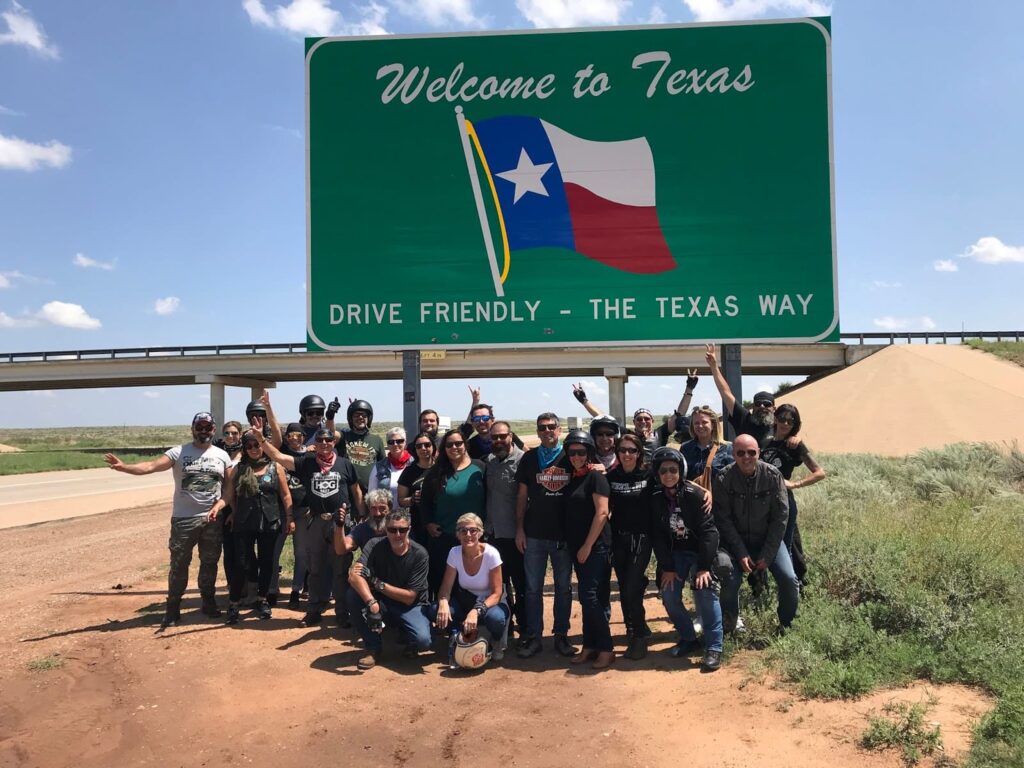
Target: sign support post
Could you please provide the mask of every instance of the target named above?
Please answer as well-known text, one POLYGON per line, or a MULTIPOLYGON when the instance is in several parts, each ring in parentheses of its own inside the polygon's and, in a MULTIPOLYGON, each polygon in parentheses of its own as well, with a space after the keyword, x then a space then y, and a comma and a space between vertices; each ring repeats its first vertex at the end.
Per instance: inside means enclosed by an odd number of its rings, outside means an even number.
POLYGON ((421 410, 421 365, 420 352, 416 350, 407 350, 402 352, 403 372, 403 424, 407 434, 407 446, 411 444, 412 437, 419 432, 419 414, 421 410))
POLYGON ((628 424, 625 418, 626 413, 625 400, 625 384, 629 379, 625 368, 606 368, 603 373, 607 379, 609 387, 609 414, 619 422, 621 428, 625 428, 628 424))
MULTIPOLYGON (((743 404, 742 386, 741 345, 735 344, 724 344, 722 348, 722 372, 737 402, 743 404)), ((726 410, 723 401, 723 422, 727 439, 731 441, 735 438, 735 432, 729 420, 729 414, 726 410)))

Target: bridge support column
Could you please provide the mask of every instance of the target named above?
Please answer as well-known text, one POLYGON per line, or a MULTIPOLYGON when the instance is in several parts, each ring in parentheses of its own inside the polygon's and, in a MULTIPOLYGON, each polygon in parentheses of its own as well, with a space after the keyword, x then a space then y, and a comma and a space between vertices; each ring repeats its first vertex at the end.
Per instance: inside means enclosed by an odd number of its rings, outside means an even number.
POLYGON ((609 396, 609 414, 617 420, 622 427, 628 425, 626 420, 625 391, 625 385, 628 380, 628 376, 625 368, 605 368, 604 374, 608 382, 609 396))
POLYGON ((408 436, 407 441, 407 449, 415 455, 412 445, 413 438, 419 431, 419 414, 421 410, 421 356, 419 350, 407 350, 402 352, 403 368, 403 426, 408 436))
POLYGON ((210 398, 209 411, 212 415, 215 421, 218 430, 222 429, 225 419, 225 384, 213 381, 210 385, 210 398))
MULTIPOLYGON (((721 362, 721 370, 737 402, 743 403, 742 388, 741 346, 737 344, 723 344, 721 348, 722 357, 721 362)), ((723 423, 726 439, 732 441, 735 437, 735 431, 729 421, 729 414, 725 412, 724 401, 722 406, 723 414, 723 423)))

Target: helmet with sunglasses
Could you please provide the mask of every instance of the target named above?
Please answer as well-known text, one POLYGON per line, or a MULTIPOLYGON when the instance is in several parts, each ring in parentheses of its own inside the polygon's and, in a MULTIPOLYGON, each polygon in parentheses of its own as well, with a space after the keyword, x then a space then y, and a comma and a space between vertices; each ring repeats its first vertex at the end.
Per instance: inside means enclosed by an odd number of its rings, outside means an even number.
POLYGON ((651 463, 654 474, 657 475, 662 464, 667 461, 675 462, 679 466, 681 477, 685 477, 687 472, 687 464, 685 459, 681 453, 676 449, 668 446, 664 446, 656 449, 653 453, 651 463))
POLYGON ((567 448, 571 444, 579 444, 587 447, 591 451, 596 450, 594 439, 590 433, 582 429, 571 429, 563 440, 563 446, 567 448))
POLYGON ((367 415, 367 428, 372 427, 373 417, 373 406, 367 401, 360 399, 350 403, 347 409, 347 420, 350 428, 354 429, 353 416, 356 411, 364 411, 367 415))
POLYGON ((473 641, 467 641, 464 637, 462 632, 452 633, 449 651, 450 668, 455 669, 468 669, 473 670, 482 668, 492 657, 490 646, 487 640, 478 633, 473 641))
POLYGON ((320 395, 311 394, 302 398, 299 405, 299 414, 304 417, 307 411, 315 409, 326 410, 326 403, 320 395))
POLYGON ((591 421, 589 427, 590 435, 596 437, 598 431, 603 429, 612 431, 616 437, 620 434, 620 427, 617 421, 612 417, 605 415, 596 417, 591 421))

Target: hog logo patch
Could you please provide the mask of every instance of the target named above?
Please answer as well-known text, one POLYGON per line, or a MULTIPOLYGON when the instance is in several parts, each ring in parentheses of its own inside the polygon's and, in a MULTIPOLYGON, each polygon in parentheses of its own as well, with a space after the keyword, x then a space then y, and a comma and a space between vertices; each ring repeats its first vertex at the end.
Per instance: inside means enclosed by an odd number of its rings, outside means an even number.
POLYGON ((318 497, 323 498, 328 498, 339 492, 341 476, 335 472, 331 472, 326 474, 320 473, 313 475, 311 486, 312 493, 318 497))

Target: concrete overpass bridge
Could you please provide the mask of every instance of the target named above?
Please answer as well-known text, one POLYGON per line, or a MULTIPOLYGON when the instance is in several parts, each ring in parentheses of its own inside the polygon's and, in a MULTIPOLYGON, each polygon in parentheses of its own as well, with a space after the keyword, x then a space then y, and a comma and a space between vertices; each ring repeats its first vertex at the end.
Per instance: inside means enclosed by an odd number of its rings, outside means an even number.
MULTIPOLYGON (((625 384, 630 375, 679 375, 683 369, 704 367, 704 347, 648 347, 644 346, 450 350, 339 352, 307 352, 305 343, 64 350, 37 352, 0 353, 0 391, 203 384, 210 386, 210 411, 223 424, 225 386, 249 387, 253 397, 282 381, 405 379, 406 422, 419 411, 419 379, 569 376, 604 376, 608 381, 611 414, 625 420, 625 384)), ((949 343, 971 338, 1020 340, 1022 332, 921 333, 844 333, 839 343, 724 345, 720 355, 723 369, 738 396, 741 392, 740 374, 819 376, 852 364, 891 343, 949 343)))

